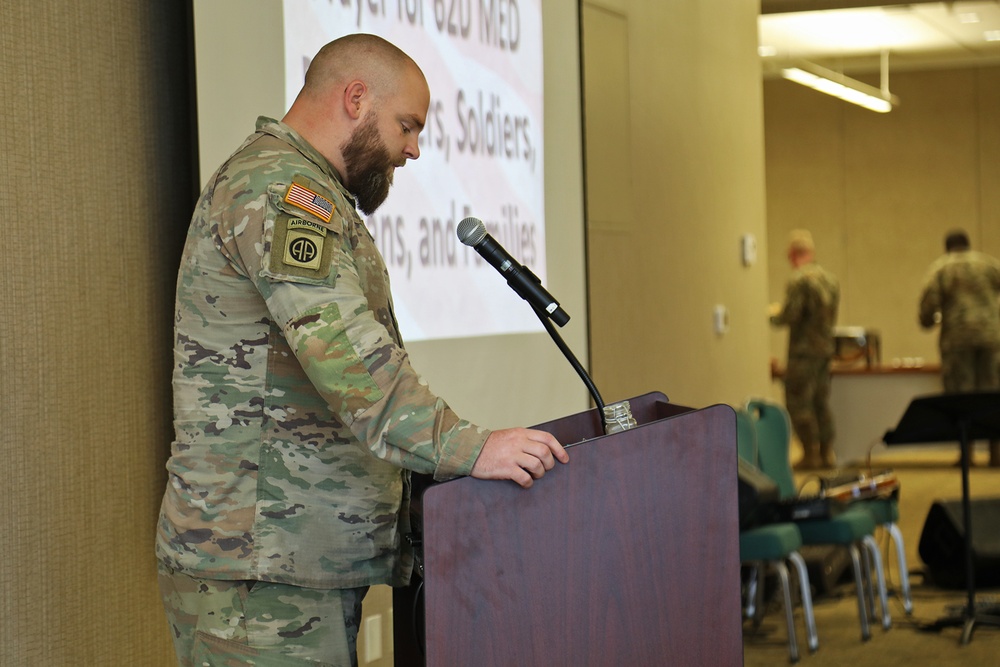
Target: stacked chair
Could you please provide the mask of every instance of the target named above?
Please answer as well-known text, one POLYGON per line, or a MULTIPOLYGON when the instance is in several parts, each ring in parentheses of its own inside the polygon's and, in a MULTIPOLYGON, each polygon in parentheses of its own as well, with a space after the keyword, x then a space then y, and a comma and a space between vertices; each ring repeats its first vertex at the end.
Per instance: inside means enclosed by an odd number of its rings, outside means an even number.
POLYGON ((913 607, 903 537, 898 525, 899 516, 898 499, 894 498, 875 498, 857 501, 857 503, 869 511, 878 525, 882 526, 889 534, 896 549, 897 567, 900 579, 900 589, 904 610, 907 615, 912 615, 913 607))
POLYGON ((849 501, 857 504, 871 513, 877 525, 882 527, 888 535, 895 549, 895 554, 900 583, 900 594, 904 611, 908 615, 912 615, 913 607, 903 535, 898 525, 899 517, 899 508, 897 495, 893 493, 887 496, 861 497, 849 501))
MULTIPOLYGON (((745 613, 757 628, 763 617, 764 579, 767 569, 775 570, 781 586, 786 617, 790 659, 792 663, 798 662, 800 656, 796 632, 790 579, 787 563, 791 563, 795 571, 804 614, 808 648, 812 653, 818 649, 818 640, 812 606, 811 591, 806 565, 798 550, 803 542, 797 525, 791 522, 774 522, 740 529, 740 558, 748 573, 745 600, 745 613)), ((752 419, 746 411, 738 410, 737 415, 737 435, 739 455, 743 461, 755 466, 756 454, 756 438, 752 419)))
MULTIPOLYGON (((875 590, 871 580, 873 572, 876 580, 883 628, 888 630, 891 625, 882 561, 874 536, 876 522, 871 513, 859 504, 846 505, 843 511, 826 517, 794 521, 804 545, 839 545, 847 548, 851 558, 857 595, 862 641, 871 637, 869 617, 876 613, 875 590)), ((798 496, 789 459, 791 436, 790 420, 784 407, 772 401, 761 399, 752 399, 747 402, 745 410, 750 417, 756 439, 756 466, 777 483, 782 501, 794 501, 798 496)))

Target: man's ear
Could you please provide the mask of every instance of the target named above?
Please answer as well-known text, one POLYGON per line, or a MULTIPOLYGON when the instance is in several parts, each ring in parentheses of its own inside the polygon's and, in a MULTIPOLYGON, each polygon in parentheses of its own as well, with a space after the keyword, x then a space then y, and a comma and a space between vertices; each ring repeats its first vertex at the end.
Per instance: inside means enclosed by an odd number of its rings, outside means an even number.
POLYGON ((362 80, 354 80, 347 85, 344 92, 344 103, 345 111, 352 119, 356 120, 360 118, 362 114, 362 108, 363 102, 367 95, 367 86, 362 80))

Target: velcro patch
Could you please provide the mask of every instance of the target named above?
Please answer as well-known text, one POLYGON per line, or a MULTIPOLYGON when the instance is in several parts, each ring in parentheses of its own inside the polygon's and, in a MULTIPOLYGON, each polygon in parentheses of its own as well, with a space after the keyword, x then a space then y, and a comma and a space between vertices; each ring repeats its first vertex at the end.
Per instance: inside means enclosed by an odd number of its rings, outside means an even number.
POLYGON ((331 254, 335 241, 327 236, 331 232, 325 227, 311 220, 281 215, 276 220, 270 254, 269 268, 271 275, 288 277, 295 276, 317 280, 323 280, 330 275, 331 254))
POLYGON ((294 179, 283 198, 285 202, 315 215, 325 222, 330 222, 335 208, 332 201, 314 191, 305 185, 294 179))
POLYGON ((292 218, 288 220, 287 229, 306 229, 318 234, 323 237, 326 237, 328 229, 325 227, 310 221, 298 218, 292 218))

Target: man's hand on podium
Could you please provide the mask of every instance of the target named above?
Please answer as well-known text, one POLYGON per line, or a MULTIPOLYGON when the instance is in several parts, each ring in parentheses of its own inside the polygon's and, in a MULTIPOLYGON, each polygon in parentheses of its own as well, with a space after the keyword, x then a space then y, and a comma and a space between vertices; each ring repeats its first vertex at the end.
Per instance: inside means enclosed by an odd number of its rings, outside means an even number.
POLYGON ((493 431, 487 439, 471 472, 472 476, 479 479, 512 480, 524 488, 530 488, 533 484, 534 479, 540 479, 546 472, 554 467, 556 460, 566 464, 569 458, 564 448, 551 434, 538 430, 523 428, 513 428, 493 431))

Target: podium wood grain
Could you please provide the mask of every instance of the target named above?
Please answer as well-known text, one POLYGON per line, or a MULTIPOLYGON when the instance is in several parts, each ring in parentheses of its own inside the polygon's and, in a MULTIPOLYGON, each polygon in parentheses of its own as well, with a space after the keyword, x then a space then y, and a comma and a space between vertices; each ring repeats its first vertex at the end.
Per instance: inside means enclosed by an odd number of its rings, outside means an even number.
MULTIPOLYGON (((658 393, 631 400, 640 427, 609 436, 601 436, 595 410, 539 426, 572 443, 570 464, 558 465, 529 491, 512 484, 464 478, 432 486, 423 494, 425 664, 439 667, 492 666, 742 665, 735 415, 727 405, 694 410, 670 404, 658 393)), ((411 664, 398 654, 396 664, 411 664)))

